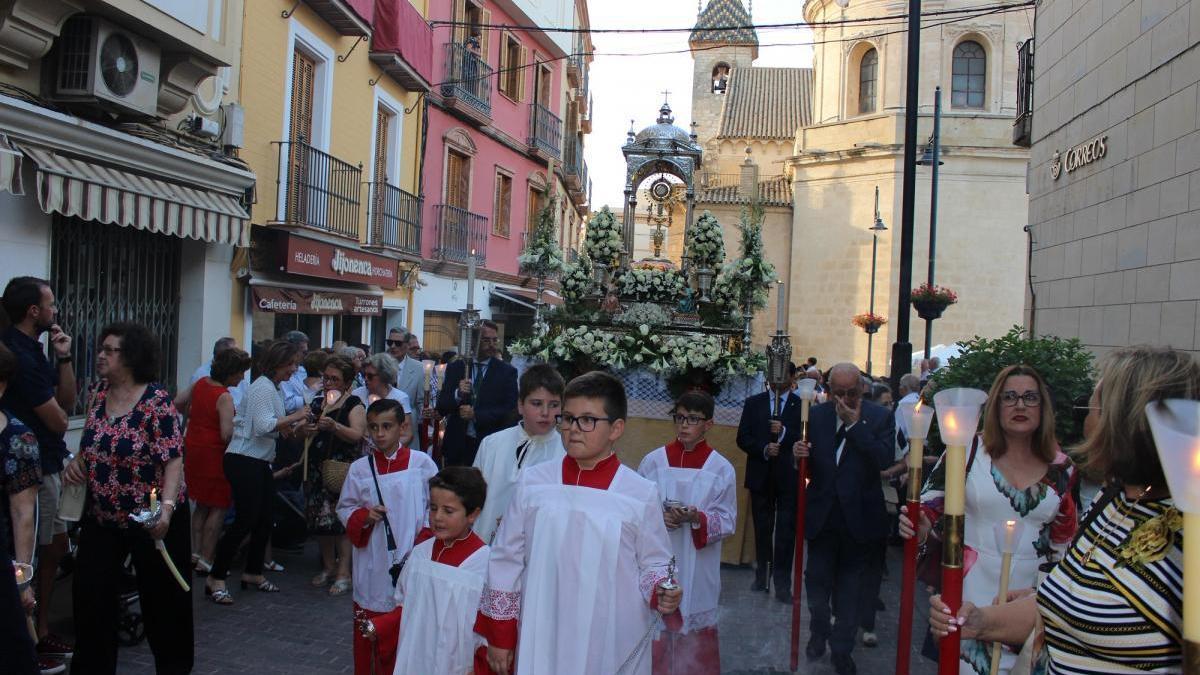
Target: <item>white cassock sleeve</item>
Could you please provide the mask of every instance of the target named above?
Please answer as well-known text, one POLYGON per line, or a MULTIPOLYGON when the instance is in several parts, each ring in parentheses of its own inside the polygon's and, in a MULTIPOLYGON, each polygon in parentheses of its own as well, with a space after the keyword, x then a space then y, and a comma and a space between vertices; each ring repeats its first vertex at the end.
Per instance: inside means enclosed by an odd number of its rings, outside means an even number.
POLYGON ((717 470, 719 487, 706 504, 697 506, 704 513, 707 530, 707 546, 711 546, 734 533, 736 520, 737 504, 736 477, 731 465, 723 462, 717 470))
POLYGON ((654 590, 658 583, 667 578, 668 567, 672 556, 667 530, 662 515, 660 493, 656 485, 653 491, 653 499, 645 503, 642 518, 643 526, 637 529, 635 545, 640 581, 639 586, 643 601, 650 603, 654 590))
POLYGON ((480 612, 486 617, 495 621, 517 620, 520 616, 522 585, 525 560, 526 539, 524 505, 525 486, 523 481, 519 481, 491 546, 485 577, 486 581, 480 601, 480 612))
POLYGON ((364 483, 362 479, 363 475, 369 478, 370 469, 366 464, 367 459, 363 458, 352 463, 345 480, 336 507, 336 513, 345 528, 352 514, 359 508, 369 508, 379 502, 373 495, 362 494, 361 485, 368 484, 373 486, 373 482, 364 483))

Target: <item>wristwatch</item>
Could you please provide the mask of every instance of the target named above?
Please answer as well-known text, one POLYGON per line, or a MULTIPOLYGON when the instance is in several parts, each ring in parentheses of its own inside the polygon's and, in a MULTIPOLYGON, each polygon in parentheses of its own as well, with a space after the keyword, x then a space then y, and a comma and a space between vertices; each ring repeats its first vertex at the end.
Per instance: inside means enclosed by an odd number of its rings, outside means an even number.
POLYGON ((56 359, 56 364, 59 365, 65 364, 69 364, 73 363, 73 356, 69 355, 67 356, 61 356, 56 359))

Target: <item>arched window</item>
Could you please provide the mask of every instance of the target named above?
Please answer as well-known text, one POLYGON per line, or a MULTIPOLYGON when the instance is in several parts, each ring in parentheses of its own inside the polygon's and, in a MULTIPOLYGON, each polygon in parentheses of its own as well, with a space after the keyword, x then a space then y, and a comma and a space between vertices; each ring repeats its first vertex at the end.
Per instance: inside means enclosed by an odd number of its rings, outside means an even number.
POLYGON ((860 61, 859 74, 859 95, 858 110, 860 114, 872 113, 876 111, 876 103, 878 72, 878 52, 873 48, 864 53, 860 61))
POLYGON ((986 53, 981 45, 974 41, 964 41, 954 47, 952 61, 952 88, 951 105, 955 108, 983 108, 985 100, 986 68, 986 53))
POLYGON ((730 70, 730 66, 724 62, 716 64, 712 72, 712 92, 718 94, 723 94, 726 92, 730 70))

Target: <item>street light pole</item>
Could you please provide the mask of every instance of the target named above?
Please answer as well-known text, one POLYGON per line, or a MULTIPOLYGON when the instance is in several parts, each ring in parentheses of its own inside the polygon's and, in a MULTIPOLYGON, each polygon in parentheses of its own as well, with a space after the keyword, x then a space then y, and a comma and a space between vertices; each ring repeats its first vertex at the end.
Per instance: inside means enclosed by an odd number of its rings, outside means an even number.
POLYGON ((909 339, 915 199, 917 123, 919 87, 920 27, 921 0, 908 0, 905 113, 902 200, 899 263, 900 267, 898 283, 898 308, 896 316, 896 341, 892 344, 890 381, 893 391, 899 391, 899 378, 911 371, 912 347, 909 339))
MULTIPOLYGON (((941 106, 941 87, 935 87, 934 123, 930 146, 918 164, 931 166, 931 196, 927 284, 931 287, 934 285, 935 275, 937 216, 938 204, 939 167, 944 163, 940 158, 940 128, 941 106)), ((932 346, 932 332, 933 318, 925 318, 924 358, 929 359, 932 346)))
MULTIPOLYGON (((875 207, 873 224, 871 228, 873 240, 872 247, 871 280, 869 303, 869 313, 874 315, 876 287, 878 233, 887 229, 881 218, 879 208, 879 190, 877 185, 875 191, 875 207)), ((873 333, 868 332, 868 351, 866 363, 866 369, 868 377, 872 375, 873 333)))

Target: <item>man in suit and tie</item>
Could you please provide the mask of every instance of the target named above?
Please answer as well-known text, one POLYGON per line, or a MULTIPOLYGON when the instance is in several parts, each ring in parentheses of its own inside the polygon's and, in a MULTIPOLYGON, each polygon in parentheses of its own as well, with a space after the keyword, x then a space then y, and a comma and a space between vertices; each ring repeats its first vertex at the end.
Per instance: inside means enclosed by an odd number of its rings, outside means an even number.
POLYGON ((800 436, 800 398, 790 391, 796 366, 789 364, 789 377, 775 388, 750 397, 745 402, 738 429, 737 444, 747 455, 745 486, 750 492, 756 547, 756 573, 753 590, 767 592, 769 578, 773 581, 777 598, 782 602, 791 603, 791 571, 795 540, 795 507, 797 474, 794 463, 788 451, 800 436), (772 573, 768 576, 769 565, 772 573))
MULTIPOLYGON (((425 404, 424 395, 424 365, 411 355, 408 346, 412 338, 408 331, 399 327, 394 327, 389 332, 387 340, 388 354, 398 361, 397 381, 394 386, 408 395, 413 411, 413 425, 419 425, 425 404)), ((420 433, 414 427, 413 432, 412 448, 427 452, 429 450, 421 447, 420 433)))
POLYGON ((476 358, 473 363, 467 363, 466 358, 457 360, 447 366, 442 387, 438 397, 437 410, 447 420, 442 445, 446 465, 451 466, 472 466, 479 440, 490 434, 517 424, 517 369, 495 356, 499 347, 498 326, 493 322, 484 320, 482 324, 476 358))
POLYGON ((829 401, 811 409, 807 442, 795 441, 792 454, 798 459, 807 455, 811 481, 808 486, 805 534, 807 541, 806 588, 812 621, 806 655, 811 659, 821 658, 828 643, 832 653, 832 663, 838 675, 854 675, 857 671, 851 655, 858 626, 859 590, 871 550, 867 543, 887 537, 888 522, 879 474, 893 463, 895 424, 891 410, 862 399, 861 373, 855 365, 841 362, 831 370, 828 383, 829 401), (831 611, 838 619, 831 627, 831 611))

